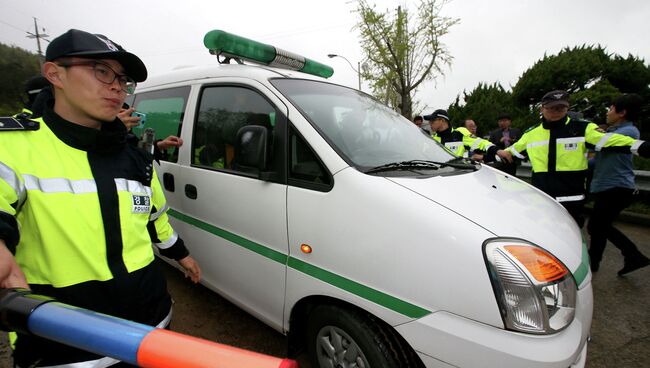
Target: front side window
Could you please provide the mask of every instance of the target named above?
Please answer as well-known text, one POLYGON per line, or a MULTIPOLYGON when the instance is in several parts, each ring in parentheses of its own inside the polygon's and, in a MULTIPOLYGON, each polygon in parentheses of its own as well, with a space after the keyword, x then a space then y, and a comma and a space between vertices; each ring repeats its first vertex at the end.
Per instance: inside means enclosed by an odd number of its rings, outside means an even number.
POLYGON ((290 148, 289 151, 290 155, 289 160, 289 184, 322 191, 328 191, 332 185, 332 180, 331 176, 323 164, 304 139, 292 128, 289 135, 290 148))
POLYGON ((235 154, 235 144, 237 133, 242 127, 249 125, 258 125, 267 128, 269 140, 268 144, 270 150, 275 126, 277 113, 272 104, 256 91, 248 88, 237 86, 211 86, 203 89, 201 96, 198 116, 194 128, 192 147, 192 165, 212 169, 221 169, 239 171, 245 170, 238 166, 235 154))

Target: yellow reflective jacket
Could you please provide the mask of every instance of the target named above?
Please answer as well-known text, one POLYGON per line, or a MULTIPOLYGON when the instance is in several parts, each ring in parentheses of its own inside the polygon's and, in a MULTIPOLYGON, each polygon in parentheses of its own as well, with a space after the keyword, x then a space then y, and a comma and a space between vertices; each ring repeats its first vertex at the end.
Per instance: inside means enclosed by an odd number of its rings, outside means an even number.
MULTIPOLYGON (((168 222, 166 201, 160 184, 154 172, 151 155, 132 145, 126 144, 124 125, 118 120, 103 124, 101 132, 65 121, 49 109, 36 122, 41 123, 38 130, 0 130, 0 236, 14 254, 33 291, 53 297, 62 302, 155 326, 169 314, 172 300, 167 292, 164 275, 154 262, 153 242, 162 254, 178 260, 188 255, 187 249, 168 222)), ((16 353, 35 350, 28 342, 32 338, 19 334, 16 353)))
POLYGON ((486 152, 493 150, 496 151, 497 147, 487 140, 474 136, 465 127, 454 128, 450 127, 449 129, 441 132, 432 134, 433 139, 441 143, 455 155, 461 157, 467 157, 468 151, 480 150, 486 152))

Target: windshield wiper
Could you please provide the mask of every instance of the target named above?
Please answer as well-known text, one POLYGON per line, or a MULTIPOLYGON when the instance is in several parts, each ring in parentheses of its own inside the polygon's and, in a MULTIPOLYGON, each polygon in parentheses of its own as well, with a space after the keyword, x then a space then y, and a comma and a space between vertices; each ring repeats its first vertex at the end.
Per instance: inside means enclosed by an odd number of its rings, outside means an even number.
POLYGON ((457 160, 456 158, 446 162, 442 162, 426 160, 413 160, 390 163, 378 166, 364 172, 368 174, 386 171, 397 170, 426 169, 436 170, 443 167, 451 167, 459 169, 464 169, 477 170, 477 166, 466 163, 452 163, 457 160))
POLYGON ((385 171, 398 170, 421 169, 429 169, 436 170, 441 167, 441 163, 431 161, 419 160, 411 160, 409 161, 395 162, 382 165, 370 169, 364 172, 368 174, 375 173, 385 171))
POLYGON ((474 160, 463 157, 455 157, 444 163, 444 165, 456 168, 463 169, 471 169, 475 171, 478 170, 478 162, 474 161, 474 160))

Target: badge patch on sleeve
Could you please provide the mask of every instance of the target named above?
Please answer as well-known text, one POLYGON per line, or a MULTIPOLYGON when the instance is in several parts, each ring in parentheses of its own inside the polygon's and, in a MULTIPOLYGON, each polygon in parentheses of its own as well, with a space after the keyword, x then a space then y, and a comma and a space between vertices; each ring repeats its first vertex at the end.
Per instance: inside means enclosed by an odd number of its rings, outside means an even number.
POLYGON ((147 195, 140 195, 132 194, 132 213, 150 213, 151 207, 151 198, 147 195))

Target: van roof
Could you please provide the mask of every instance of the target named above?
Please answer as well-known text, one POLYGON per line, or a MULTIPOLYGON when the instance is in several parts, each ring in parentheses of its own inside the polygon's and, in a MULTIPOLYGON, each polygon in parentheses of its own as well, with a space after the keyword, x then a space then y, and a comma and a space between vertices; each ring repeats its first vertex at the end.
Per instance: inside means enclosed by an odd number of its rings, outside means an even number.
POLYGON ((161 74, 151 76, 144 82, 138 84, 138 89, 145 89, 151 87, 182 82, 221 77, 244 77, 256 80, 267 80, 270 78, 295 78, 325 81, 327 79, 296 71, 260 65, 242 64, 218 64, 206 66, 193 66, 183 67, 161 74))

